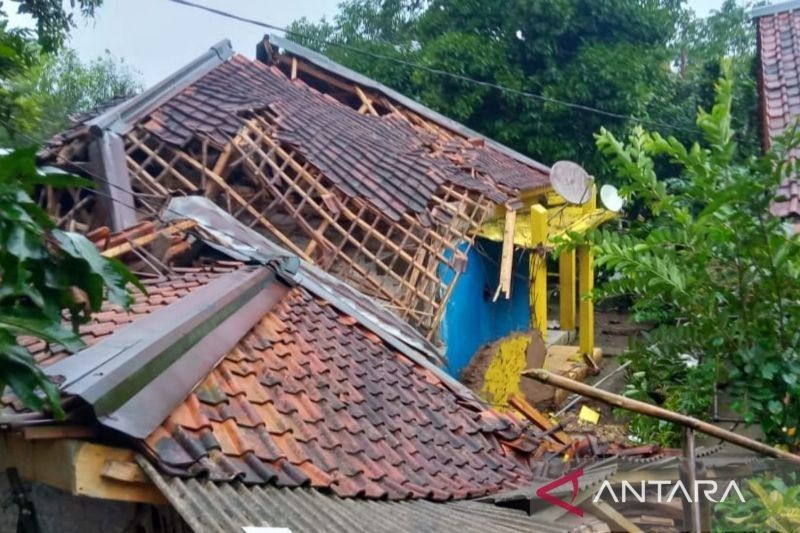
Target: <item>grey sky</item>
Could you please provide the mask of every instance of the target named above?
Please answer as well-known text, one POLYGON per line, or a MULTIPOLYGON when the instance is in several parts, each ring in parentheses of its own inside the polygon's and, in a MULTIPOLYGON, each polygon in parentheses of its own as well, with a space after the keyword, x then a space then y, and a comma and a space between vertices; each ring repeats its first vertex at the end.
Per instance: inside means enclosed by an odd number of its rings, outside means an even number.
MULTIPOLYGON (((238 52, 252 57, 256 44, 267 30, 252 25, 231 20, 164 0, 105 0, 95 19, 86 23, 80 22, 79 27, 72 32, 71 45, 85 59, 90 59, 108 50, 114 55, 125 59, 127 63, 142 72, 146 86, 152 85, 224 38, 229 38, 238 52)), ((296 19, 304 16, 312 20, 335 14, 339 0, 193 0, 195 2, 279 26, 285 26, 296 19)), ((707 15, 710 10, 719 7, 723 0, 689 0, 688 4, 700 15, 707 15)), ((24 25, 24 20, 14 15, 11 22, 24 25)))

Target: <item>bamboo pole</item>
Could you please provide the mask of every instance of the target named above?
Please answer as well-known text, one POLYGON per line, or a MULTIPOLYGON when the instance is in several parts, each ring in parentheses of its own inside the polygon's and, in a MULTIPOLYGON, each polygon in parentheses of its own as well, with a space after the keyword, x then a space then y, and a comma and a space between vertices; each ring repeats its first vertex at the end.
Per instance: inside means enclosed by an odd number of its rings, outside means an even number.
POLYGON ((681 425, 770 457, 782 459, 794 464, 800 465, 800 455, 792 454, 692 417, 678 413, 650 404, 628 398, 581 383, 571 379, 560 376, 543 369, 533 369, 522 372, 523 377, 529 378, 597 400, 607 404, 681 425))
MULTIPOLYGON (((594 287, 594 275, 593 254, 590 245, 579 245, 577 251, 577 257, 579 272, 579 292, 580 296, 579 313, 580 326, 579 331, 579 343, 581 355, 594 358, 594 303, 589 296, 594 287)), ((596 192, 593 186, 591 192, 591 197, 587 203, 583 205, 583 214, 589 214, 596 210, 596 192)))

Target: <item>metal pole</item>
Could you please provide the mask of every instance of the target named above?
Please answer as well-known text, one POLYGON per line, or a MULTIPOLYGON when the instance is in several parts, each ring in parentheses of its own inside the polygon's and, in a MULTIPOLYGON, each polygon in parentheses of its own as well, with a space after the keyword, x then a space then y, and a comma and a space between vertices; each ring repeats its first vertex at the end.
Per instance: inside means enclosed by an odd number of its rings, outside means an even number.
POLYGON ((682 445, 685 462, 684 469, 686 480, 685 486, 690 496, 690 501, 685 502, 685 514, 689 520, 686 524, 693 533, 702 533, 701 512, 699 500, 699 496, 696 484, 697 478, 695 441, 693 428, 683 427, 682 445))

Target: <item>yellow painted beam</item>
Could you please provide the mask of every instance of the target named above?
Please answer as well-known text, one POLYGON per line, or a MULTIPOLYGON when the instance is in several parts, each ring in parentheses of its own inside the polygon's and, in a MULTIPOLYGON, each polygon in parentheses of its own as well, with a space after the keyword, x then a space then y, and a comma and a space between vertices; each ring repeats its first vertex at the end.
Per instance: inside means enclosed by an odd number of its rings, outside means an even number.
MULTIPOLYGON (((579 292, 580 296, 579 317, 580 321, 579 344, 581 354, 593 355, 594 351, 594 307, 593 302, 588 296, 594 288, 594 281, 593 254, 590 245, 579 245, 577 251, 577 256, 579 271, 579 292)), ((585 214, 592 213, 596 208, 596 189, 593 189, 591 200, 583 206, 585 214)))
POLYGON ((559 300, 560 322, 560 329, 565 330, 575 330, 576 306, 576 271, 576 258, 575 249, 561 251, 559 258, 559 300))
MULTIPOLYGON (((566 237, 568 233, 574 233, 583 234, 590 230, 615 217, 615 213, 602 209, 596 209, 588 213, 583 211, 583 206, 566 205, 552 207, 548 210, 548 237, 547 246, 552 246, 555 237, 566 237)), ((477 234, 482 237, 497 242, 503 242, 505 234, 505 220, 504 215, 487 221, 482 225, 477 234)), ((514 233, 514 244, 521 247, 530 248, 535 246, 531 233, 531 228, 529 224, 517 224, 514 233)))
POLYGON ((531 207, 531 231, 533 250, 530 255, 530 299, 532 327, 539 330, 542 334, 542 338, 546 340, 547 330, 547 267, 545 246, 548 238, 547 232, 548 216, 547 209, 538 204, 531 207))
POLYGON ((134 463, 134 452, 128 449, 105 446, 74 439, 27 440, 20 435, 7 432, 0 432, 0 469, 16 467, 23 478, 52 486, 74 495, 111 500, 146 503, 161 505, 168 503, 157 487, 140 474, 138 465, 134 463), (134 475, 124 478, 112 475, 107 466, 109 462, 125 465, 134 475))

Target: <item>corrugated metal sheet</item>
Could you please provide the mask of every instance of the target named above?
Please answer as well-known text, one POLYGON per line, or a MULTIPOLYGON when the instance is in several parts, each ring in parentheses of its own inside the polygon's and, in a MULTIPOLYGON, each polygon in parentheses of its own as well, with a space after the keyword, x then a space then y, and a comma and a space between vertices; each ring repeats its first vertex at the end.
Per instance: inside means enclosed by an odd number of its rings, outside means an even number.
POLYGON ((217 483, 163 476, 143 457, 138 457, 139 463, 154 482, 193 530, 205 532, 241 532, 244 526, 288 527, 294 532, 378 531, 403 533, 415 531, 470 533, 540 532, 544 533, 570 531, 571 527, 551 524, 537 520, 523 512, 475 502, 436 503, 427 501, 390 502, 338 498, 313 489, 302 488, 292 489, 267 486, 250 486, 240 483, 217 483))

